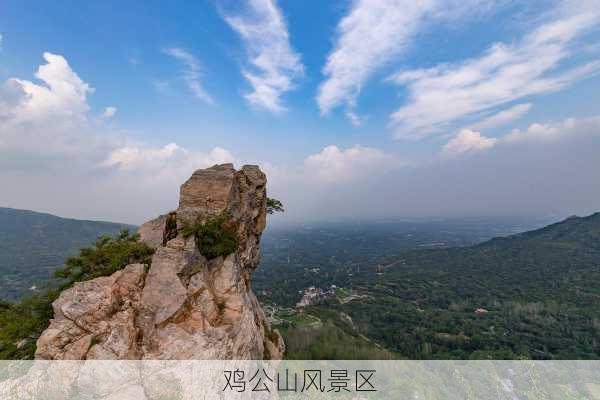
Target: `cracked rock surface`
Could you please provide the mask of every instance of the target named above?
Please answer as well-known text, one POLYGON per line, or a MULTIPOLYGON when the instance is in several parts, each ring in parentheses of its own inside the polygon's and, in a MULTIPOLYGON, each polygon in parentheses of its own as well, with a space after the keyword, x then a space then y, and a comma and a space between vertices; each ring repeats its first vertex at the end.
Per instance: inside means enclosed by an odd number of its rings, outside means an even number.
POLYGON ((78 283, 65 290, 53 304, 54 318, 37 341, 36 359, 61 360, 106 359, 239 359, 281 359, 284 349, 283 340, 277 331, 271 329, 250 286, 250 278, 260 259, 260 238, 266 224, 266 177, 257 166, 244 166, 237 172, 230 163, 196 171, 181 187, 179 207, 176 211, 145 223, 139 230, 141 240, 155 249, 151 265, 131 264, 109 276, 78 283), (182 229, 222 215, 226 215, 228 228, 235 236, 237 247, 233 253, 208 260, 198 249, 195 236, 184 237, 182 229))

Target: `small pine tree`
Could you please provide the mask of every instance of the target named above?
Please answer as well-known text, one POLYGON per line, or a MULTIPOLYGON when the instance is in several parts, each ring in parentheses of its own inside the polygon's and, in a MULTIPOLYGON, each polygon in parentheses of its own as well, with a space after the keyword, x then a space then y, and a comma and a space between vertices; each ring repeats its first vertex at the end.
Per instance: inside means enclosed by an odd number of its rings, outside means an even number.
POLYGON ((285 211, 282 202, 276 199, 272 198, 267 198, 267 213, 269 214, 273 214, 276 212, 283 212, 285 211))

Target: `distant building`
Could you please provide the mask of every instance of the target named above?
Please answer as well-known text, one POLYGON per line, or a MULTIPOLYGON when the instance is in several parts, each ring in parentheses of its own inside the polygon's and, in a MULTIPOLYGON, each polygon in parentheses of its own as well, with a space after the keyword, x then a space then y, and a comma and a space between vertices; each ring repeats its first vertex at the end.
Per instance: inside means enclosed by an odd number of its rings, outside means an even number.
POLYGON ((297 308, 301 308, 324 300, 334 294, 333 289, 325 291, 320 288, 316 288, 315 286, 311 286, 304 290, 303 295, 300 301, 296 305, 297 308))
POLYGON ((477 308, 474 312, 476 315, 481 316, 479 315, 484 315, 488 313, 488 310, 487 310, 483 308, 477 308))

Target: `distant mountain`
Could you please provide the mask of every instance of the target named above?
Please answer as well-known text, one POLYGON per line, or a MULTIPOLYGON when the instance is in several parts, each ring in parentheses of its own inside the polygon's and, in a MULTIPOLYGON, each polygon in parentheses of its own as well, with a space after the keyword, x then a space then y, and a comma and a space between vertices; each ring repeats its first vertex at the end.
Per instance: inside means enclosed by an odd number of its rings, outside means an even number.
MULTIPOLYGON (((403 357, 413 359, 520 358, 543 359, 600 359, 600 212, 586 217, 573 217, 540 229, 489 240, 472 246, 398 251, 374 262, 361 264, 360 270, 353 268, 346 278, 338 277, 334 283, 338 288, 335 296, 325 303, 305 308, 303 318, 324 315, 324 311, 333 312, 351 322, 351 329, 403 357)), ((286 276, 271 282, 271 286, 284 287, 290 294, 302 291, 305 287, 291 287, 286 276)), ((289 345, 298 327, 292 323, 285 335, 289 345)), ((322 267, 318 274, 307 272, 322 279, 333 271, 322 267)), ((269 301, 266 289, 262 301, 269 301)))
POLYGON ((472 247, 409 252, 403 255, 403 262, 379 275, 374 274, 365 282, 372 299, 349 307, 346 311, 367 335, 410 358, 515 358, 558 359, 600 358, 600 212, 586 217, 572 217, 544 228, 503 238, 497 238, 472 247))
POLYGON ((600 300, 600 230, 600 212, 586 217, 573 217, 540 229, 502 238, 496 238, 470 248, 410 253, 406 259, 406 263, 427 271, 446 272, 453 275, 461 274, 464 280, 457 288, 462 296, 481 296, 481 286, 486 288, 486 297, 506 297, 508 291, 512 291, 512 296, 530 301, 542 300, 571 301, 575 302, 600 300))
POLYGON ((67 257, 75 254, 81 248, 91 244, 102 234, 112 235, 118 233, 121 229, 136 228, 129 225, 107 222, 79 220, 63 218, 48 214, 0 207, 0 299, 13 300, 34 292, 33 286, 48 280, 56 267, 61 266, 67 257))
POLYGON ((588 247, 600 250, 600 212, 598 212, 586 217, 572 216, 560 222, 538 229, 514 235, 504 238, 496 238, 485 244, 488 246, 492 245, 509 246, 520 241, 522 244, 535 242, 539 244, 545 244, 553 246, 570 244, 579 247, 588 247))

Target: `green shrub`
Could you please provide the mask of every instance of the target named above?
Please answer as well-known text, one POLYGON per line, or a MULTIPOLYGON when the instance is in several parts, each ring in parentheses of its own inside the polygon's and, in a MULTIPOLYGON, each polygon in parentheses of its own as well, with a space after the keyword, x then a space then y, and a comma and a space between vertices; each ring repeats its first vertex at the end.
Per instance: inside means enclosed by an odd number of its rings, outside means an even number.
POLYGON ((36 349, 35 345, 37 339, 41 333, 48 325, 49 321, 53 316, 52 303, 60 294, 60 290, 51 290, 45 293, 25 299, 19 303, 13 304, 0 310, 0 359, 33 359, 34 354, 36 349))
POLYGON ((183 237, 187 238, 193 235, 196 241, 196 245, 200 253, 210 260, 220 256, 226 256, 236 251, 237 247, 237 240, 233 228, 227 224, 228 218, 226 214, 222 214, 203 222, 200 222, 192 226, 186 227, 182 230, 183 237))
POLYGON ((136 234, 130 234, 128 230, 123 230, 119 235, 113 238, 106 236, 100 237, 93 248, 83 248, 78 256, 72 257, 67 260, 65 266, 55 271, 55 277, 66 279, 68 283, 88 280, 103 276, 107 276, 121 269, 126 265, 135 263, 150 264, 153 250, 145 244, 139 241, 139 236, 136 234))
POLYGON ((278 200, 273 198, 267 198, 267 212, 268 214, 272 214, 276 212, 284 212, 284 207, 281 201, 278 200))
POLYGON ((149 264, 153 250, 143 243, 139 242, 137 235, 132 235, 127 231, 122 231, 116 238, 100 237, 94 247, 81 249, 79 255, 68 259, 64 267, 59 269, 55 273, 57 277, 62 279, 60 283, 56 283, 57 288, 49 290, 42 294, 25 299, 18 303, 12 304, 0 302, 0 359, 33 359, 36 348, 36 340, 49 323, 49 320, 53 317, 52 302, 60 295, 61 291, 71 286, 76 282, 89 280, 97 277, 109 275, 132 263, 140 263, 149 264))

